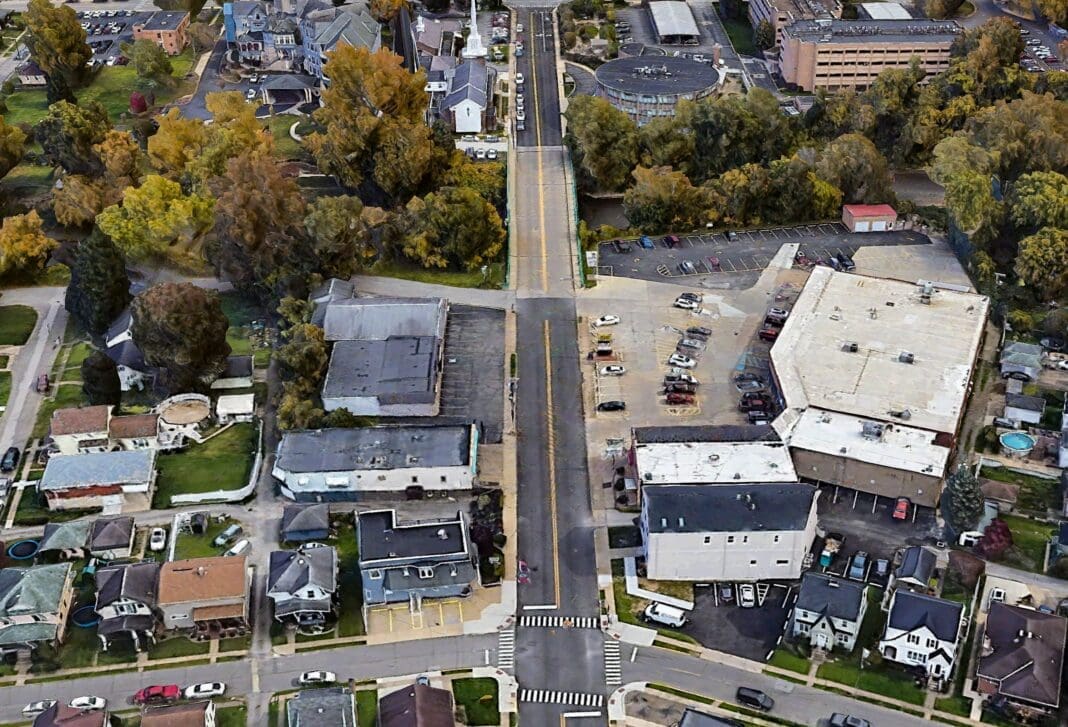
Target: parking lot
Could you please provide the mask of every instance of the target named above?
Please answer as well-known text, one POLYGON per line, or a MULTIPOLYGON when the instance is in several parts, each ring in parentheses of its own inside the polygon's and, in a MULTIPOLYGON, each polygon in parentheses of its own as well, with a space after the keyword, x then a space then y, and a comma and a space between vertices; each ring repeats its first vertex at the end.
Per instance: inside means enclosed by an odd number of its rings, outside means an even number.
POLYGON ((458 305, 451 305, 449 311, 445 341, 442 386, 440 401, 440 416, 481 421, 483 428, 483 441, 488 444, 501 443, 503 428, 504 374, 504 312, 500 310, 458 305))
POLYGON ((783 631, 788 615, 788 605, 792 602, 796 589, 787 585, 759 584, 758 593, 767 587, 767 591, 762 604, 752 608, 738 607, 736 594, 732 602, 723 602, 718 596, 717 589, 712 587, 700 587, 695 589, 695 608, 690 614, 691 622, 682 630, 709 648, 757 661, 764 661, 768 653, 775 648, 783 631))
POLYGON ((131 42, 133 38, 133 27, 136 23, 146 21, 152 12, 137 12, 125 10, 98 10, 77 12, 77 17, 79 22, 86 31, 86 41, 93 50, 93 62, 100 64, 114 65, 116 62, 123 63, 120 44, 131 42))
POLYGON ((841 222, 789 227, 776 227, 729 233, 698 233, 677 235, 678 244, 670 247, 664 242, 664 236, 648 237, 654 246, 651 250, 640 246, 638 237, 621 239, 625 251, 615 250, 614 241, 604 242, 599 246, 598 275, 634 278, 706 287, 742 289, 752 286, 783 244, 798 243, 802 252, 811 259, 826 261, 840 253, 853 257, 860 248, 874 246, 922 245, 931 243, 925 235, 911 231, 897 231, 885 233, 849 233, 841 222), (693 265, 692 272, 686 272, 688 265, 693 265))

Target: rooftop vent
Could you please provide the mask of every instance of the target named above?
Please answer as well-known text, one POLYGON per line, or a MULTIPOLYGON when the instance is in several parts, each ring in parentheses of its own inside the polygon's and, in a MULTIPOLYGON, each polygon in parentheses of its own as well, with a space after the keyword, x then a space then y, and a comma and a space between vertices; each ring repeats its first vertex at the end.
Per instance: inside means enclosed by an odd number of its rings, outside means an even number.
POLYGON ((843 345, 842 350, 846 352, 852 353, 856 353, 858 351, 859 347, 856 342, 848 341, 843 345))
POLYGON ((903 363, 909 364, 913 364, 915 360, 915 357, 913 353, 907 351, 903 351, 898 355, 898 360, 903 363))
POLYGON ((893 417, 898 418, 906 421, 911 418, 911 412, 907 409, 898 411, 892 410, 888 413, 893 417))
POLYGON ((884 431, 884 425, 877 422, 863 422, 862 427, 862 435, 865 440, 879 440, 882 438, 884 431))
POLYGON ((449 538, 447 531, 443 527, 437 531, 437 537, 441 540, 448 540, 449 538))

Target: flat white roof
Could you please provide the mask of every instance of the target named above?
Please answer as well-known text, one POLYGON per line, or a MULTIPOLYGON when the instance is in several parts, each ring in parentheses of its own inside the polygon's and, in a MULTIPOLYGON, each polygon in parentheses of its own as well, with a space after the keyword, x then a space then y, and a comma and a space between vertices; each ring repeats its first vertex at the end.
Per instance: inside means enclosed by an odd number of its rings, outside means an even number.
POLYGON ((657 33, 660 37, 669 36, 699 36, 699 31, 692 12, 688 4, 679 0, 658 0, 649 3, 649 7, 657 33))
POLYGON ((902 425, 885 423, 851 415, 812 408, 808 408, 797 420, 790 437, 790 447, 847 458, 895 469, 942 477, 951 449, 934 444, 935 433, 902 425), (865 437, 866 422, 870 428, 865 437))
POLYGON ((771 352, 775 373, 792 416, 809 406, 939 432, 955 433, 963 409, 966 391, 990 305, 987 296, 929 285, 929 296, 924 296, 924 285, 836 272, 820 265, 813 270, 771 352))
POLYGON ((871 19, 880 20, 907 20, 912 19, 911 15, 901 4, 894 2, 871 2, 860 4, 863 9, 871 19))
POLYGON ((216 410, 218 415, 233 415, 252 414, 254 411, 254 394, 251 393, 247 394, 225 395, 218 397, 216 404, 216 410))
POLYGON ((797 476, 787 446, 781 442, 690 442, 686 443, 652 443, 635 445, 636 472, 643 484, 720 484, 796 482, 797 476))

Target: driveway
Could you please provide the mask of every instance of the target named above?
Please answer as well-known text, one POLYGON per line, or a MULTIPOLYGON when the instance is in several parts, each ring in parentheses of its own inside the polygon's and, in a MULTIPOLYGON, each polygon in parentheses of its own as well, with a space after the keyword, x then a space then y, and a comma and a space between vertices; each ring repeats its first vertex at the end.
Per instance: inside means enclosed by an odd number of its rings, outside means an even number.
POLYGON ((775 648, 783 631, 788 613, 784 605, 790 594, 790 588, 781 586, 770 586, 764 605, 753 608, 741 608, 736 605, 718 602, 713 588, 695 588, 695 608, 690 615, 691 621, 684 631, 702 643, 706 647, 763 663, 769 652, 775 648))

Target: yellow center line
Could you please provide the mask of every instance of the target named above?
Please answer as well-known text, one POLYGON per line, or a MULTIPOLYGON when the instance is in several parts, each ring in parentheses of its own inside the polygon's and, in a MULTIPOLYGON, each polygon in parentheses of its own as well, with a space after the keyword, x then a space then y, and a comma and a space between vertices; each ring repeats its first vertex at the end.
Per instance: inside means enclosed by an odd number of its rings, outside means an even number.
MULTIPOLYGON (((536 42, 531 42, 531 83, 533 91, 533 101, 532 108, 536 137, 536 144, 539 222, 541 289, 548 293, 547 242, 545 223, 544 178, 541 144, 542 139, 538 99, 536 48, 536 42)), ((532 39, 534 36, 535 24, 535 16, 532 11, 528 17, 528 25, 532 39)))
POLYGON ((558 608, 561 602, 560 590, 559 549, 558 536, 555 451, 554 408, 552 388, 551 348, 550 327, 549 320, 544 320, 543 325, 543 339, 545 363, 546 395, 547 455, 548 459, 550 520, 552 533, 552 547, 554 590, 554 602, 558 608))

